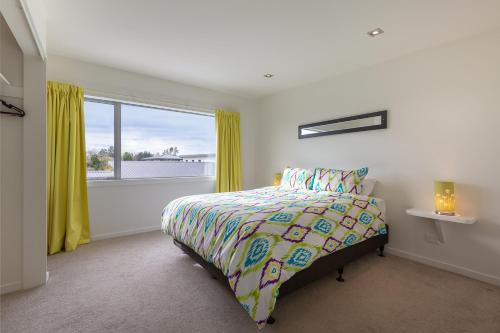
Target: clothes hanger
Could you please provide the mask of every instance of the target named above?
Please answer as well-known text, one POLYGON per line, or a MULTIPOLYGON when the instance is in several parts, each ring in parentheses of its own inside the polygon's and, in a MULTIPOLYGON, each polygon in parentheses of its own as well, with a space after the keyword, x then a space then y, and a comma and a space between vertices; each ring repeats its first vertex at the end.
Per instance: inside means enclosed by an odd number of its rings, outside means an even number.
POLYGON ((9 109, 14 110, 14 112, 0 110, 0 114, 4 114, 12 116, 23 117, 25 116, 25 111, 13 105, 6 102, 5 100, 1 99, 0 98, 0 103, 5 107, 9 109))

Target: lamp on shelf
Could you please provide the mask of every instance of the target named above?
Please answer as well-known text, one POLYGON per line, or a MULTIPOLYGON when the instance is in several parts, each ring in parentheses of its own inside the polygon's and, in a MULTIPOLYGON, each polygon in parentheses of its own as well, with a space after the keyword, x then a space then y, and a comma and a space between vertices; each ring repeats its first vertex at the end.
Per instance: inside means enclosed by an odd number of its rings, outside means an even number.
POLYGON ((448 181, 434 181, 435 199, 435 213, 443 215, 451 215, 451 216, 455 215, 455 201, 454 186, 454 182, 448 181))
POLYGON ((282 173, 275 173, 274 175, 273 182, 273 186, 280 186, 281 183, 282 173))

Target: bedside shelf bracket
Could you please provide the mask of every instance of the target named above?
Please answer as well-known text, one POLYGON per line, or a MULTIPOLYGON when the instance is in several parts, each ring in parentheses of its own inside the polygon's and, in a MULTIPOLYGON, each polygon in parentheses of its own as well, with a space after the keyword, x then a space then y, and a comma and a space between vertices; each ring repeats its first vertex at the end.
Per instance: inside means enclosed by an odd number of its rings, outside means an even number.
POLYGON ((438 237, 438 240, 442 245, 445 241, 445 237, 442 224, 442 221, 438 220, 433 220, 434 225, 435 227, 436 233, 438 237))

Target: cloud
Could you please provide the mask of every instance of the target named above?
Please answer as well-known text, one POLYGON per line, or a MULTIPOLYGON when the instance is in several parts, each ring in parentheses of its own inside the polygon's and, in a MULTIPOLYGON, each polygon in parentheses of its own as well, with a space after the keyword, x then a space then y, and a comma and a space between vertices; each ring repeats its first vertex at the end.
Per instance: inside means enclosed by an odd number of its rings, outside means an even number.
MULTIPOLYGON (((122 113, 121 117, 122 123, 122 153, 126 151, 130 152, 149 151, 153 153, 161 153, 165 149, 174 146, 178 146, 180 154, 215 153, 215 122, 214 117, 127 105, 122 105, 122 113)), ((85 106, 86 138, 87 150, 98 150, 113 145, 114 127, 113 107, 107 104, 86 102, 85 106)))

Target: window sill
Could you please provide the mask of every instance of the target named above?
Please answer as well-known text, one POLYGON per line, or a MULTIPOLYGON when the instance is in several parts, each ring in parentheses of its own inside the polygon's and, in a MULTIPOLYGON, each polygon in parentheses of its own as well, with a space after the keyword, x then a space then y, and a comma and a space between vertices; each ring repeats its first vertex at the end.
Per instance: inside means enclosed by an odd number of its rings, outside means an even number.
POLYGON ((152 178, 130 179, 92 179, 87 181, 87 187, 97 187, 120 186, 127 186, 150 185, 171 184, 190 183, 211 182, 215 182, 215 176, 205 176, 201 177, 182 177, 160 178, 152 178))

